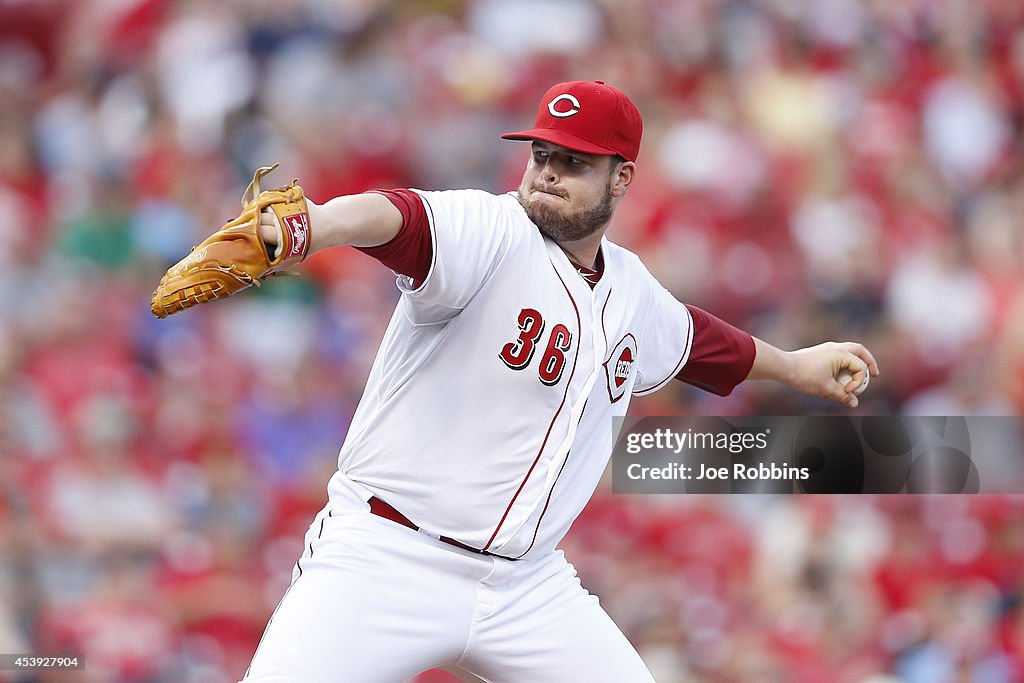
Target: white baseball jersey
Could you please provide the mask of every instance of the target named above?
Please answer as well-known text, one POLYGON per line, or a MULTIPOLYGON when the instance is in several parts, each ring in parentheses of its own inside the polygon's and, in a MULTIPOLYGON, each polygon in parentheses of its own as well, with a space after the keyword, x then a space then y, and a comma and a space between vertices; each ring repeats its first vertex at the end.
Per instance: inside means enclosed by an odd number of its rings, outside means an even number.
POLYGON ((687 360, 694 332, 689 311, 659 284, 634 254, 605 239, 601 242, 604 274, 592 290, 557 244, 540 233, 512 193, 497 196, 478 190, 421 192, 429 217, 434 260, 422 284, 400 275, 401 298, 391 320, 339 459, 339 470, 430 533, 451 537, 471 546, 512 558, 551 551, 592 496, 612 449, 613 417, 625 415, 631 395, 652 392, 676 376, 687 360))

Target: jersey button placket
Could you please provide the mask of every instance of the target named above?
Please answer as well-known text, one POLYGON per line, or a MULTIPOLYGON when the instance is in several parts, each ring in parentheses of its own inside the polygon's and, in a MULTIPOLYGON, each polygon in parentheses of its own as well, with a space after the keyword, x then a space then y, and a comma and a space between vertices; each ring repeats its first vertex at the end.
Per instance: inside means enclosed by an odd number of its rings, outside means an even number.
POLYGON ((592 317, 591 322, 592 332, 593 336, 595 373, 599 375, 602 370, 604 359, 607 353, 607 342, 605 336, 601 314, 608 297, 610 293, 602 297, 596 296, 597 291, 592 299, 591 310, 592 317))

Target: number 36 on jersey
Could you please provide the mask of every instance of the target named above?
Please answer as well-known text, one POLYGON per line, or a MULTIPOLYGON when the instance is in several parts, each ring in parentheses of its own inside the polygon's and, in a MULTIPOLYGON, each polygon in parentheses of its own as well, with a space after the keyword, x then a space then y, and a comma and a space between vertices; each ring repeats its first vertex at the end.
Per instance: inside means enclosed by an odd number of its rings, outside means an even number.
POLYGON ((572 335, 566 326, 560 323, 554 324, 545 337, 546 322, 537 310, 523 307, 518 316, 519 335, 516 339, 504 345, 498 355, 507 366, 514 370, 524 370, 530 366, 538 346, 545 344, 537 369, 539 379, 543 384, 551 386, 557 384, 561 378, 566 361, 565 354, 571 347, 572 335))

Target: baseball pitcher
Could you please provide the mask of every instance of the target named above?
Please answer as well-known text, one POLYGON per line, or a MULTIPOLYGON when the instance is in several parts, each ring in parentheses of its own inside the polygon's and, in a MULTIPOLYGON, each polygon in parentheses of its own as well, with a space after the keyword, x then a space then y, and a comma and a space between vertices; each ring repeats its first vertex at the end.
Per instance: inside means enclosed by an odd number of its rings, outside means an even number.
POLYGON ((652 681, 639 655, 580 581, 557 545, 594 492, 612 450, 614 417, 625 415, 632 396, 654 392, 675 378, 721 396, 746 379, 770 379, 856 408, 860 384, 879 371, 873 356, 859 343, 829 343, 786 353, 673 296, 656 281, 636 256, 605 237, 613 215, 635 178, 642 131, 641 113, 624 93, 599 81, 557 83, 542 97, 534 128, 502 136, 531 142, 532 151, 518 190, 497 196, 483 191, 382 190, 312 203, 294 181, 282 189, 261 191, 262 168, 243 198, 244 211, 167 272, 153 296, 153 312, 160 317, 240 291, 320 250, 345 245, 361 249, 395 272, 400 295, 328 487, 328 502, 310 526, 289 587, 274 613, 243 680, 250 682, 398 683, 430 668, 442 667, 469 681, 548 683, 652 681))

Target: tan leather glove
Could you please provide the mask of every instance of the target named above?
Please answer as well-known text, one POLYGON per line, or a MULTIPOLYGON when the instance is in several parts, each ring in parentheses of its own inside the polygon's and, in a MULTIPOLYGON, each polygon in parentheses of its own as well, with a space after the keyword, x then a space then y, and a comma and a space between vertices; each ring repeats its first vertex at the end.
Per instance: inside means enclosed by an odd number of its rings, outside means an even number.
POLYGON ((310 224, 307 202, 296 178, 286 187, 261 191, 259 180, 276 168, 276 164, 258 169, 242 197, 243 212, 193 249, 189 255, 170 268, 161 280, 152 296, 151 310, 157 317, 162 318, 195 305, 229 296, 299 263, 308 253, 310 241, 310 224), (281 230, 276 256, 271 255, 260 234, 260 215, 267 207, 274 212, 281 230))

